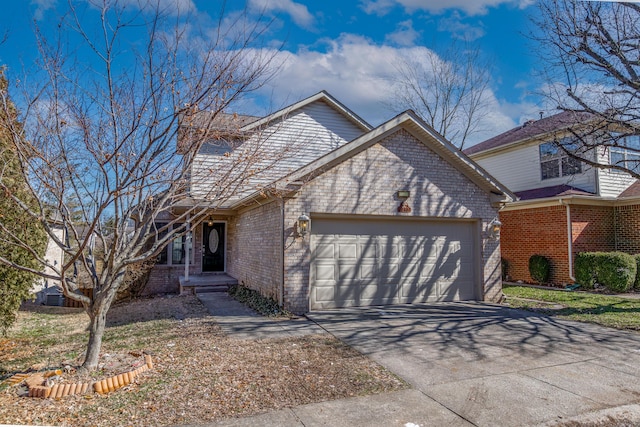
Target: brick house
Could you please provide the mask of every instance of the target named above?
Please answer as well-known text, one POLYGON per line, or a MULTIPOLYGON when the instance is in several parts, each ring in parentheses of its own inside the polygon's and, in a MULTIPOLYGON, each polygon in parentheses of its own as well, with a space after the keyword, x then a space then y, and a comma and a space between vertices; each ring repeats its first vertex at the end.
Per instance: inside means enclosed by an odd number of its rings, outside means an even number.
MULTIPOLYGON (((501 241, 502 256, 508 266, 507 274, 510 280, 532 281, 527 267, 530 255, 541 254, 551 259, 552 267, 550 282, 556 284, 574 283, 573 262, 577 253, 589 251, 624 251, 632 254, 640 253, 640 184, 628 174, 595 168, 571 158, 556 148, 552 142, 572 137, 569 129, 576 129, 577 117, 571 113, 565 112, 522 125, 465 150, 466 154, 515 193, 519 200, 507 204, 499 211, 502 224, 501 241)), ((629 161, 628 166, 634 167, 637 153, 620 148, 599 149, 595 154, 600 162, 629 161)), ((631 137, 627 143, 640 147, 640 137, 631 137)))
MULTIPOLYGON (((191 224, 193 250, 186 250, 191 261, 185 265, 184 247, 189 239, 183 239, 168 247, 165 262, 155 266, 150 281, 148 292, 177 292, 179 283, 223 274, 279 302, 284 308, 299 313, 322 308, 434 301, 482 300, 495 301, 501 297, 500 262, 500 242, 494 232, 499 206, 515 197, 504 187, 409 110, 374 129, 324 91, 263 118, 229 117, 239 123, 237 130, 218 132, 193 160, 191 190, 192 203, 202 204, 213 188, 219 195, 218 176, 233 173, 242 163, 233 164, 237 157, 259 146, 261 166, 270 159, 278 159, 262 168, 211 210, 205 221, 191 224), (242 144, 230 143, 231 138, 243 137, 242 144)), ((186 206, 176 206, 175 213, 186 206)))

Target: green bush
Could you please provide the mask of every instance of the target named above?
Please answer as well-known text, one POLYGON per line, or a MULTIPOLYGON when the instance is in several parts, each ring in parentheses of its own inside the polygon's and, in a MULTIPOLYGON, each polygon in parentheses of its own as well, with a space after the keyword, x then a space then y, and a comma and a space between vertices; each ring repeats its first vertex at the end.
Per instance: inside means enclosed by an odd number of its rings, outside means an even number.
POLYGON ((547 283, 550 275, 551 265, 549 259, 544 256, 540 255, 532 255, 529 260, 529 273, 533 280, 539 283, 547 283))
POLYGON ((579 253, 576 259, 575 272, 577 282, 587 288, 592 288, 596 282, 601 284, 608 290, 612 292, 626 292, 633 286, 636 279, 636 274, 638 269, 636 257, 622 252, 594 252, 590 253, 579 253))
POLYGON ((593 289, 595 285, 597 277, 596 266, 596 253, 592 252, 577 253, 574 266, 574 273, 577 283, 580 284, 583 289, 593 289))
POLYGON ((603 253, 598 263, 597 280, 601 283, 609 290, 613 292, 625 292, 632 288, 634 282, 636 277, 637 268, 635 258, 631 255, 620 252, 603 253))
POLYGON ((636 261, 636 268, 637 266, 636 273, 636 277, 634 283, 634 287, 636 290, 640 290, 640 254, 635 254, 634 257, 636 261))

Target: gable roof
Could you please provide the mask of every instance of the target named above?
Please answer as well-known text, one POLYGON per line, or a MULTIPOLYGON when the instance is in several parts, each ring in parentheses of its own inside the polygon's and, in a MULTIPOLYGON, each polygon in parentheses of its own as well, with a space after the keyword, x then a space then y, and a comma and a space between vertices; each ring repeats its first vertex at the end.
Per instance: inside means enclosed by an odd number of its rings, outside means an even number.
POLYGON ((514 192, 520 201, 546 198, 551 197, 575 195, 594 196, 594 194, 566 184, 559 185, 522 191, 518 192, 514 192))
POLYGON ((495 149, 518 144, 553 132, 567 129, 577 124, 582 123, 594 117, 590 113, 567 111, 563 112, 537 120, 531 120, 526 122, 522 125, 507 131, 464 150, 464 153, 468 155, 474 155, 495 149))
POLYGON ((177 145, 177 152, 183 155, 187 148, 184 144, 188 143, 186 136, 193 132, 197 132, 197 138, 203 138, 220 139, 241 137, 279 120, 283 120, 293 112, 318 101, 323 102, 347 119, 363 132, 371 131, 372 126, 329 94, 323 90, 311 96, 266 116, 261 117, 220 112, 213 117, 211 112, 196 110, 188 114, 183 114, 179 120, 179 129, 177 145), (205 130, 204 134, 199 132, 205 130))
POLYGON ((350 121, 365 132, 370 131, 372 126, 332 96, 327 91, 322 91, 282 109, 260 119, 251 122, 240 128, 240 132, 246 132, 260 127, 285 117, 294 111, 302 108, 316 101, 322 101, 344 116, 350 121))
POLYGON ((637 180, 632 184, 618 196, 618 198, 639 197, 640 195, 640 180, 637 180))
MULTIPOLYGON (((288 185, 296 182, 313 173, 339 164, 401 129, 405 129, 420 141, 446 160, 453 166, 478 186, 493 195, 492 201, 499 202, 516 201, 516 196, 503 185, 427 124, 413 111, 407 110, 385 123, 310 163, 275 183, 276 188, 284 188, 288 185)), ((234 207, 244 205, 262 194, 261 192, 257 192, 237 202, 234 207)))

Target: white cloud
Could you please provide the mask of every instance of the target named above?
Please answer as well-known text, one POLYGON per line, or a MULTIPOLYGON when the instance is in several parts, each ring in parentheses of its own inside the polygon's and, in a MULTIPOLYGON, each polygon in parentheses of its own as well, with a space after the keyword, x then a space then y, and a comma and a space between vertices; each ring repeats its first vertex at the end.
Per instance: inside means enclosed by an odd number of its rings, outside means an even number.
POLYGON ((315 21, 314 17, 305 5, 289 0, 249 0, 249 5, 252 10, 256 10, 260 12, 283 12, 289 15, 294 22, 299 26, 303 28, 309 29, 313 28, 315 21))
POLYGON ((375 14, 381 16, 386 15, 396 4, 396 0, 361 0, 360 5, 363 10, 368 14, 375 14))
POLYGON ((413 24, 411 20, 406 20, 398 24, 398 28, 394 32, 387 35, 386 37, 386 41, 393 44, 401 46, 413 46, 415 42, 420 36, 420 32, 415 30, 413 27, 413 24))
POLYGON ((54 8, 56 6, 57 0, 31 0, 31 4, 36 6, 34 13, 34 20, 40 21, 44 19, 44 16, 47 11, 54 8))
MULTIPOLYGON (((265 98, 269 98, 273 108, 279 108, 323 90, 327 91, 368 122, 376 126, 391 118, 401 111, 391 111, 390 105, 394 91, 393 86, 398 76, 396 65, 408 57, 415 58, 428 57, 424 53, 425 47, 404 47, 398 48, 385 45, 376 45, 372 41, 361 36, 343 34, 339 39, 326 41, 327 51, 305 50, 294 52, 281 52, 277 62, 284 64, 278 73, 261 92, 265 98)), ((504 109, 492 91, 487 92, 488 106, 486 113, 482 119, 482 126, 486 131, 478 135, 469 143, 475 143, 500 133, 515 126, 522 110, 512 105, 504 109)))
POLYGON ((476 26, 463 22, 463 19, 460 14, 456 11, 449 17, 440 19, 438 23, 438 29, 441 31, 446 31, 452 34, 453 38, 469 41, 477 40, 485 35, 484 29, 480 26, 476 26))
POLYGON ((521 8, 524 8, 534 3, 534 0, 361 0, 361 8, 367 13, 371 14, 384 15, 397 5, 404 7, 407 12, 412 12, 418 10, 422 10, 434 13, 441 13, 446 10, 456 9, 464 11, 467 15, 481 15, 487 13, 488 8, 497 6, 506 3, 514 4, 521 8))

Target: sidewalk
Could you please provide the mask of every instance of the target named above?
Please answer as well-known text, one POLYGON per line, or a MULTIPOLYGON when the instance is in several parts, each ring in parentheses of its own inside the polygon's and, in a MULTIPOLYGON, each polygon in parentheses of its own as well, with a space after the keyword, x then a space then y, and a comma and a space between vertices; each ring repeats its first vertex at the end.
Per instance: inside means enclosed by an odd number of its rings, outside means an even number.
POLYGON ((297 337, 307 335, 328 333, 315 323, 303 317, 298 319, 288 319, 264 317, 231 297, 225 292, 197 293, 198 298, 214 318, 217 324, 221 326, 226 335, 239 339, 268 339, 286 337, 297 337))

